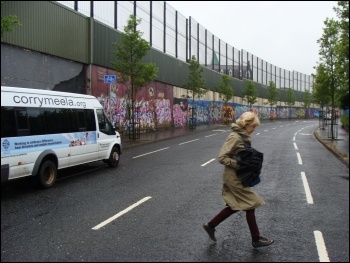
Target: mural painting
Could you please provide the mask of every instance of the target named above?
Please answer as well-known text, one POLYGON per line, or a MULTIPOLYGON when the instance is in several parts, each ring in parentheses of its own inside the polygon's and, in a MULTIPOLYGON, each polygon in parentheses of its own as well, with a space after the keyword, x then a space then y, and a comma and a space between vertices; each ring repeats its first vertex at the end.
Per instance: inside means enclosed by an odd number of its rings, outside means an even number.
MULTIPOLYGON (((135 116, 140 123, 141 130, 156 129, 165 126, 170 126, 172 122, 171 109, 172 108, 173 96, 172 86, 158 82, 152 82, 142 89, 136 94, 135 107, 135 116)), ((130 107, 131 103, 129 96, 129 90, 125 85, 118 83, 104 83, 104 75, 119 75, 115 71, 101 67, 96 66, 92 66, 92 95, 98 99, 111 122, 122 130, 127 130, 129 127, 129 121, 131 113, 130 107)))
POLYGON ((174 98, 173 101, 174 101, 173 106, 173 121, 174 127, 181 127, 186 126, 187 122, 188 107, 188 103, 187 99, 181 98, 174 98))
POLYGON ((208 109, 210 118, 210 123, 220 123, 222 118, 222 110, 223 102, 213 102, 213 101, 208 105, 208 109))
MULTIPOLYGON (((140 124, 141 130, 156 130, 160 128, 175 127, 183 127, 189 124, 193 106, 195 109, 196 124, 223 123, 232 123, 243 113, 250 110, 256 113, 260 119, 268 119, 272 120, 276 119, 299 118, 317 118, 319 114, 319 109, 282 106, 273 107, 257 106, 250 107, 246 105, 229 102, 225 104, 221 101, 195 100, 194 105, 192 99, 174 97, 173 92, 173 86, 159 82, 153 81, 137 92, 135 103, 135 115, 140 124)), ((131 113, 130 107, 129 90, 125 85, 118 83, 104 83, 104 75, 119 75, 115 71, 101 67, 96 66, 92 66, 92 85, 93 89, 90 93, 99 100, 111 122, 122 131, 128 130, 131 113)))

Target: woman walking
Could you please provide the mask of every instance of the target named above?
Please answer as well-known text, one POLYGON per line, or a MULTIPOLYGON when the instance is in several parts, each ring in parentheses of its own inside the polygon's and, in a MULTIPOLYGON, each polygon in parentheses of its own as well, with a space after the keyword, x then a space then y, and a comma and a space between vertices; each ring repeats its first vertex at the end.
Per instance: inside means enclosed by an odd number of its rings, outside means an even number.
POLYGON ((239 151, 245 148, 245 144, 243 140, 250 145, 251 143, 251 139, 250 135, 260 123, 260 121, 256 114, 252 112, 244 112, 231 126, 232 131, 224 143, 218 156, 218 161, 224 165, 222 195, 227 207, 220 212, 209 222, 204 224, 203 227, 208 234, 211 240, 216 241, 215 234, 215 228, 222 222, 233 214, 240 211, 246 211, 246 218, 250 231, 252 239, 252 246, 255 248, 271 245, 274 241, 261 235, 255 218, 255 209, 265 204, 264 200, 256 193, 254 192, 252 187, 244 187, 237 175, 237 169, 239 165, 234 155, 239 151))

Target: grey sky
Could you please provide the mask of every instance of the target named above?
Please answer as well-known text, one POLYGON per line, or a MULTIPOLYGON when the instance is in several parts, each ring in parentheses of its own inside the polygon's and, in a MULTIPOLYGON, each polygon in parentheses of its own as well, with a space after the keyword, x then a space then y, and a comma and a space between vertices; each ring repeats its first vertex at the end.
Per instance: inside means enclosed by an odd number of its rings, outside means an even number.
POLYGON ((166 1, 166 3, 188 18, 190 16, 197 22, 221 40, 238 49, 242 49, 276 66, 290 71, 294 70, 304 74, 310 75, 315 72, 314 68, 320 60, 318 55, 319 49, 318 39, 322 37, 325 18, 336 18, 336 15, 332 8, 336 6, 336 1, 229 1, 166 1))

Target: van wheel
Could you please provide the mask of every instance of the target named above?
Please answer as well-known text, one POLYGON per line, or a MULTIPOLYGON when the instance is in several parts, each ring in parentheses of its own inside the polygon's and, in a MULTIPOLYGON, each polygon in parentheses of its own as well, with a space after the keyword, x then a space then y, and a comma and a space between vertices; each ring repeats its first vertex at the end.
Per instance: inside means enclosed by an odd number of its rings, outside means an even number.
POLYGON ((117 147, 114 146, 111 151, 110 156, 107 163, 108 163, 108 166, 113 168, 118 166, 119 163, 120 153, 117 147))
POLYGON ((41 165, 36 177, 38 183, 41 188, 49 188, 53 186, 57 178, 57 170, 56 166, 52 161, 48 160, 45 160, 41 165))

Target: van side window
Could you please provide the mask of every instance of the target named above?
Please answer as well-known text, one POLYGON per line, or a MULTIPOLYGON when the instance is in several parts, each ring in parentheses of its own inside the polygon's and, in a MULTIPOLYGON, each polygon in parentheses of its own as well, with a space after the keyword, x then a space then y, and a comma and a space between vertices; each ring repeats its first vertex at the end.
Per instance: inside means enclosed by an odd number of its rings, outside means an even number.
POLYGON ((17 132, 19 136, 25 136, 30 135, 29 127, 28 123, 27 110, 24 108, 17 108, 16 110, 15 108, 15 113, 17 128, 17 132))
POLYGON ((68 109, 64 108, 58 109, 53 108, 19 107, 3 107, 1 109, 1 137, 15 137, 22 136, 39 135, 76 132, 83 131, 96 131, 96 121, 93 109, 68 109))
POLYGON ((39 108, 28 108, 27 110, 29 123, 30 133, 32 135, 39 135, 43 134, 46 130, 45 123, 44 114, 44 110, 39 108))
POLYGON ((68 111, 71 111, 68 109, 55 109, 51 108, 53 109, 46 109, 44 113, 45 120, 46 124, 46 134, 64 133, 69 132, 70 128, 69 129, 70 124, 68 120, 69 120, 69 115, 68 111))
POLYGON ((86 109, 84 111, 85 115, 86 127, 87 131, 96 131, 96 124, 94 112, 95 111, 86 109))
POLYGON ((15 114, 13 107, 3 107, 2 105, 1 110, 1 138, 8 137, 15 137, 17 134, 15 114))
POLYGON ((86 131, 86 127, 85 118, 84 110, 80 110, 80 109, 77 111, 78 115, 78 121, 79 131, 86 131))

